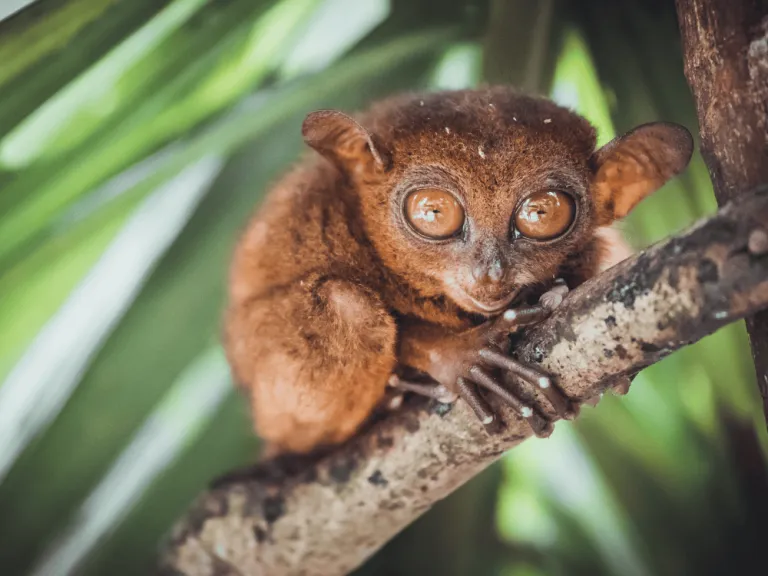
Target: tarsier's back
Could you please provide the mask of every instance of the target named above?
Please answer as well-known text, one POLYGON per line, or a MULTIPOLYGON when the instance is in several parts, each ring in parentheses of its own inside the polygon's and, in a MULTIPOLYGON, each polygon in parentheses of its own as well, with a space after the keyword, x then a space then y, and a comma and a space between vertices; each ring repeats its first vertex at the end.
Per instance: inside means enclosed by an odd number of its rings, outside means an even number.
POLYGON ((572 414, 574 405, 557 390, 556 378, 519 363, 509 353, 508 334, 543 318, 572 288, 598 272, 605 247, 601 231, 687 166, 692 150, 691 137, 683 127, 665 123, 646 124, 595 151, 595 132, 585 119, 544 99, 526 96, 503 87, 480 90, 402 95, 380 102, 355 118, 332 110, 309 114, 303 126, 304 140, 320 154, 308 158, 277 184, 243 236, 233 261, 225 346, 236 377, 249 394, 258 431, 276 451, 305 452, 349 438, 381 402, 388 387, 452 401, 462 396, 486 425, 495 419, 494 402, 509 402, 540 436, 551 430, 540 404, 544 401, 562 415, 572 414), (538 390, 533 400, 520 387, 538 390))

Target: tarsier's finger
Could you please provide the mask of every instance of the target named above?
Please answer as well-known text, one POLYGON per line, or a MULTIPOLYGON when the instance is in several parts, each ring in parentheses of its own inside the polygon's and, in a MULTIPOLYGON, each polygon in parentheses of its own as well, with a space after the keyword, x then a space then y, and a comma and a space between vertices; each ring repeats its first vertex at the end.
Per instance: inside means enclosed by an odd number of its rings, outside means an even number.
POLYGON ((549 313, 546 309, 539 305, 526 307, 507 310, 494 321, 489 335, 492 341, 497 341, 500 337, 505 336, 519 328, 539 323, 547 317, 549 313))
POLYGON ((542 305, 534 305, 532 306, 506 310, 501 316, 501 320, 511 328, 523 327, 541 322, 547 317, 549 312, 542 305))
POLYGON ((494 416, 487 404, 478 394, 472 383, 461 377, 457 378, 457 385, 459 390, 459 394, 462 398, 470 407, 474 412, 483 425, 489 425, 493 422, 494 416))
POLYGON ((451 404, 457 399, 457 395, 453 393, 443 386, 439 384, 429 384, 413 382, 405 380, 393 374, 388 381, 388 385, 393 388, 431 398, 443 403, 451 404))
POLYGON ((515 412, 527 420, 535 434, 540 437, 549 436, 551 433, 551 425, 536 414, 532 408, 524 403, 479 366, 472 366, 469 371, 472 381, 486 389, 500 398, 512 407, 515 412))
POLYGON ((539 302, 544 308, 550 312, 559 306, 570 290, 564 280, 560 279, 557 279, 552 288, 540 297, 539 302))
POLYGON ((508 371, 520 377, 538 388, 552 405, 556 413, 562 418, 571 419, 574 415, 570 402, 560 391, 553 386, 551 378, 541 371, 522 363, 491 348, 482 348, 479 353, 482 359, 491 365, 508 371))

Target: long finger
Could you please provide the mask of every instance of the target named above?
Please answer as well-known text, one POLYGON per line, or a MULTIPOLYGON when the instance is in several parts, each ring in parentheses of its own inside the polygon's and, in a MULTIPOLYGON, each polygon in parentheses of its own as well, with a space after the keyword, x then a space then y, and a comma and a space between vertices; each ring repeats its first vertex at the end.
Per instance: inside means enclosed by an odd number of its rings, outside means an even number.
POLYGON ((490 409, 482 398, 478 394, 472 383, 459 376, 457 383, 459 394, 474 412, 480 421, 486 426, 491 424, 494 420, 494 416, 490 409))
POLYGON ((534 412, 533 408, 521 401, 518 397, 513 394, 494 378, 477 365, 470 368, 469 373, 474 382, 498 396, 513 408, 517 414, 526 419, 534 432, 538 437, 548 436, 551 432, 551 426, 534 412))
POLYGON ((482 348, 479 353, 481 358, 489 364, 507 371, 522 378, 539 389, 551 404, 555 411, 560 417, 568 419, 574 415, 567 398, 553 386, 551 378, 543 372, 502 354, 491 348, 482 348))

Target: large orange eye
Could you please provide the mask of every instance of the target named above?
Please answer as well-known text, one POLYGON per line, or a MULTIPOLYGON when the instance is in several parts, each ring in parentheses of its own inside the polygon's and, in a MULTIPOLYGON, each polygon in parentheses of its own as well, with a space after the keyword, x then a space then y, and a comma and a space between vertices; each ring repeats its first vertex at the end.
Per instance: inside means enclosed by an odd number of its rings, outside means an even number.
POLYGON ((565 233, 574 221, 576 210, 575 202, 569 194, 557 191, 543 191, 531 195, 520 205, 515 214, 515 227, 518 233, 525 237, 537 240, 548 240, 553 239, 565 233))
POLYGON ((453 236, 459 232, 463 225, 465 217, 464 211, 461 205, 453 195, 443 190, 430 188, 426 188, 412 192, 406 199, 405 206, 405 215, 412 227, 423 236, 434 239, 445 239, 453 236))

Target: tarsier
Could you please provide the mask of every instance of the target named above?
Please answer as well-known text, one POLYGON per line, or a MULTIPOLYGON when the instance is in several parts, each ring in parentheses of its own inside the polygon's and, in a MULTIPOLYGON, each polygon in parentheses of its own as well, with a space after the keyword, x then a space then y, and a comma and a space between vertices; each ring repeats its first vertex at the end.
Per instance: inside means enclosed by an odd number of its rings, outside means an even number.
POLYGON ((539 404, 548 401, 559 415, 569 417, 574 406, 556 387, 556 376, 516 361, 505 346, 512 331, 542 320, 571 289, 598 273, 606 247, 598 230, 627 215, 636 204, 685 168, 692 154, 692 139, 686 128, 665 122, 642 125, 596 150, 596 132, 584 118, 550 101, 501 88, 400 95, 380 102, 354 118, 335 110, 310 113, 303 124, 304 141, 315 151, 274 186, 238 244, 231 271, 230 302, 226 318, 226 348, 235 378, 248 392, 258 433, 278 452, 304 453, 349 439, 382 401, 389 386, 446 401, 465 400, 485 425, 496 418, 488 400, 506 402, 542 436, 552 427, 539 404), (538 387, 542 400, 526 401, 520 386, 538 387))

